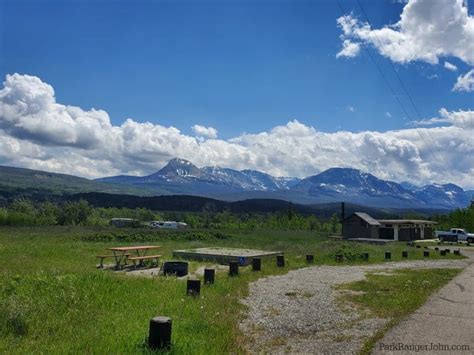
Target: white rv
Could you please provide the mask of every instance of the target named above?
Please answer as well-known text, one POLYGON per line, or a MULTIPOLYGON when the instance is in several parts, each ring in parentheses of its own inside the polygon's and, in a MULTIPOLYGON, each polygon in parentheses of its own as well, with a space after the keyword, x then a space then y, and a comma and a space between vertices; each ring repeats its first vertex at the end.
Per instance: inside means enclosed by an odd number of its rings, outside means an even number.
POLYGON ((153 221, 148 225, 152 228, 165 229, 177 229, 186 228, 187 224, 183 222, 169 221, 153 221))

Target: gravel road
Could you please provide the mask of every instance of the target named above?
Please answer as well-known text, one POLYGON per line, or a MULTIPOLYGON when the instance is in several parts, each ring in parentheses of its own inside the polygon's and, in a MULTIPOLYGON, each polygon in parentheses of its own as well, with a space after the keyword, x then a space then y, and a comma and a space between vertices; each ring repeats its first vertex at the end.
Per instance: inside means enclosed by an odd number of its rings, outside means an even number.
POLYGON ((378 271, 388 273, 392 270, 406 268, 465 268, 470 260, 446 260, 393 262, 362 266, 315 266, 292 271, 284 275, 262 278, 250 284, 249 296, 242 301, 248 308, 247 318, 239 326, 248 339, 246 346, 250 353, 268 352, 273 353, 338 354, 355 354, 362 347, 364 340, 385 325, 388 320, 373 317, 363 311, 353 308, 348 304, 341 304, 336 300, 341 293, 334 286, 364 279, 367 272, 378 271))

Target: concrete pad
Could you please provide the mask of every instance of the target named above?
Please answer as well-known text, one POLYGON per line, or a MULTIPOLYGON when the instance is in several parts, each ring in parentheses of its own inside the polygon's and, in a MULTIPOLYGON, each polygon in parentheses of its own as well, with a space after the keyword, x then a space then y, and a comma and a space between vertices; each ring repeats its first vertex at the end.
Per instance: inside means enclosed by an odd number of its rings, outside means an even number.
POLYGON ((185 259, 214 261, 214 262, 222 264, 227 264, 231 261, 237 261, 242 265, 248 265, 253 258, 261 258, 274 256, 284 254, 280 251, 270 251, 250 249, 215 247, 211 247, 207 248, 203 248, 180 250, 173 251, 173 256, 185 259))

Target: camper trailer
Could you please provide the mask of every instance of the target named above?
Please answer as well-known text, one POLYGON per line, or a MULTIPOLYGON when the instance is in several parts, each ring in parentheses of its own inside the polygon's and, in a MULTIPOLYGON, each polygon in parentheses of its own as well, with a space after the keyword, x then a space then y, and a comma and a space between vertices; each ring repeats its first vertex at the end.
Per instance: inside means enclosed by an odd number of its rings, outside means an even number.
POLYGON ((169 221, 153 221, 148 225, 152 228, 163 229, 177 229, 186 228, 187 224, 183 222, 169 221))

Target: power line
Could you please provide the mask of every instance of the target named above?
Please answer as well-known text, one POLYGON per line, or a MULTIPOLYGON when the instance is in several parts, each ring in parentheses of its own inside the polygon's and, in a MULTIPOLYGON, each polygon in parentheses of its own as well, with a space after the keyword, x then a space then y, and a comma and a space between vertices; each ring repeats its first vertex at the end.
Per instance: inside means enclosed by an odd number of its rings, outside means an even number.
MULTIPOLYGON (((397 94, 391 85, 380 67, 370 52, 367 47, 365 47, 363 43, 363 39, 358 35, 356 33, 356 36, 360 39, 362 43, 362 47, 365 51, 377 69, 382 78, 392 94, 407 117, 407 118, 411 120, 410 115, 402 103, 397 94)), ((344 16, 346 12, 342 6, 342 5, 339 0, 336 0, 339 7, 344 16)))
MULTIPOLYGON (((417 115, 421 121, 422 117, 417 107, 414 102, 414 101, 412 97, 408 91, 391 60, 389 60, 389 62, 401 86, 403 90, 409 99, 411 104, 413 107, 417 115)), ((363 14, 369 24, 371 28, 373 28, 372 24, 365 10, 360 1, 361 0, 357 0, 357 2, 362 11, 363 14)), ((377 35, 374 35, 374 38, 377 38, 377 35)))
MULTIPOLYGON (((394 65, 389 58, 389 62, 402 88, 409 100, 413 108, 416 113, 419 120, 423 119, 412 97, 407 89, 394 65)), ((360 1, 361 0, 356 0, 364 16, 371 28, 374 28, 365 10, 360 1)), ((426 145, 432 156, 437 155, 432 148, 431 143, 434 143, 429 136, 430 143, 426 145)), ((423 136, 420 131, 416 126, 415 129, 422 140, 428 143, 423 136)), ((382 47, 378 39, 376 34, 374 34, 374 39, 377 41, 379 46, 382 47)), ((436 157, 439 158, 439 156, 436 157)))

